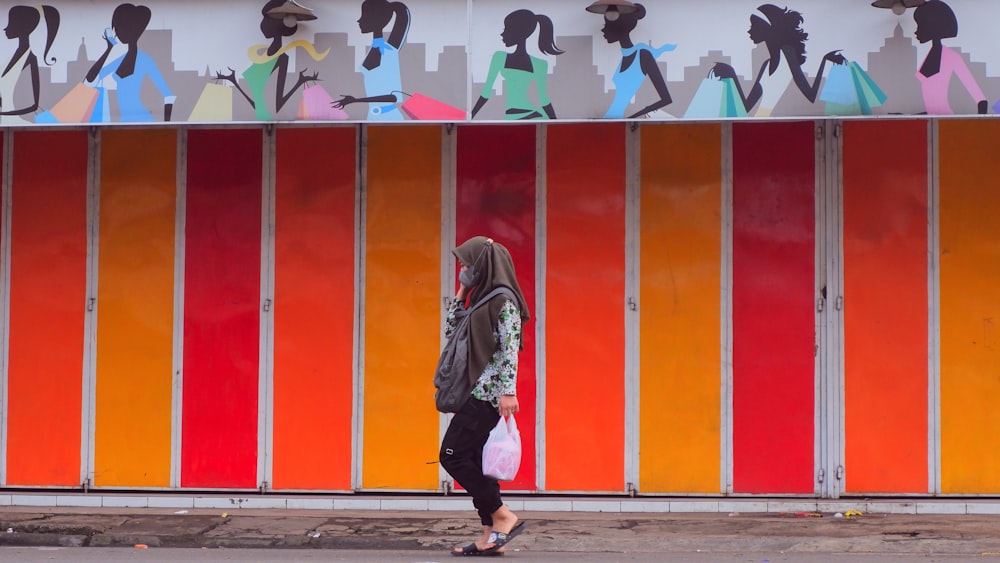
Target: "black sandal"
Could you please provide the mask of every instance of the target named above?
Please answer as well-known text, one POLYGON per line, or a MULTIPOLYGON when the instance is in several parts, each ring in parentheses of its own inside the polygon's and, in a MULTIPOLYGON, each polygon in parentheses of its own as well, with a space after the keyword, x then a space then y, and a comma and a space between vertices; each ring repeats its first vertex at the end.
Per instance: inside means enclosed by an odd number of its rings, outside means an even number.
POLYGON ((499 547, 492 548, 489 550, 480 550, 474 542, 460 548, 461 551, 451 550, 451 555, 460 557, 465 556, 503 556, 505 552, 495 551, 499 547))
POLYGON ((493 543, 494 546, 486 550, 481 551, 481 554, 500 554, 499 549, 504 546, 523 531, 524 531, 524 521, 518 521, 509 533, 498 532, 496 531, 491 532, 488 543, 493 543))

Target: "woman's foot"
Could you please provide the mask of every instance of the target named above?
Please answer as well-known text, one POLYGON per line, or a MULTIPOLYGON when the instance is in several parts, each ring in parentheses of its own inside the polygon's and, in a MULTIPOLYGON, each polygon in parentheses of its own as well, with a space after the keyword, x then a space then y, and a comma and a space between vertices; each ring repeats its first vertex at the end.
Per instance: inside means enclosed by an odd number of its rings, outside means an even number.
POLYGON ((487 534, 487 542, 485 546, 485 551, 500 552, 505 548, 502 546, 520 532, 523 524, 516 515, 505 504, 491 515, 493 520, 492 533, 487 534))
MULTIPOLYGON (((457 547, 453 549, 452 554, 458 556, 469 556, 484 555, 484 552, 488 551, 493 545, 489 543, 490 536, 493 530, 492 526, 482 526, 483 532, 481 537, 474 542, 462 547, 457 547)), ((501 554, 505 551, 503 547, 489 552, 491 554, 501 554)))

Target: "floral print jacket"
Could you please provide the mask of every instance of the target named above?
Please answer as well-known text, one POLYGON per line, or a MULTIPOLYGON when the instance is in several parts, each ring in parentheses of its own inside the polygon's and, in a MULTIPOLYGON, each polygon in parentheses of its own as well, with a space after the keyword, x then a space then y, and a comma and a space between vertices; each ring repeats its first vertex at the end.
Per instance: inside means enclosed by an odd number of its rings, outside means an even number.
MULTIPOLYGON (((473 397, 490 403, 495 407, 499 406, 500 397, 506 395, 516 395, 516 386, 518 355, 521 343, 522 324, 519 311, 514 303, 508 299, 502 308, 493 335, 497 344, 495 352, 480 377, 472 392, 473 397)), ((446 338, 450 338, 458 323, 457 312, 465 306, 457 299, 450 304, 446 321, 445 332, 446 338)))

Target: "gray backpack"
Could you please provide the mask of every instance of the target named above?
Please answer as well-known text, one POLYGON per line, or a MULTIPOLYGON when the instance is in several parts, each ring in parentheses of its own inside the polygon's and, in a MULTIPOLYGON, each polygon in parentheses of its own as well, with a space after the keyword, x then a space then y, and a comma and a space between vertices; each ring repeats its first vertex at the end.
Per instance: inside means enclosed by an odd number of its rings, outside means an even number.
POLYGON ((470 397, 473 384, 468 372, 469 355, 470 321, 472 313, 497 295, 504 294, 516 303, 516 298, 512 291, 505 287, 498 287, 466 310, 458 312, 459 318, 458 324, 441 353, 434 379, 436 409, 443 413, 457 413, 470 397))

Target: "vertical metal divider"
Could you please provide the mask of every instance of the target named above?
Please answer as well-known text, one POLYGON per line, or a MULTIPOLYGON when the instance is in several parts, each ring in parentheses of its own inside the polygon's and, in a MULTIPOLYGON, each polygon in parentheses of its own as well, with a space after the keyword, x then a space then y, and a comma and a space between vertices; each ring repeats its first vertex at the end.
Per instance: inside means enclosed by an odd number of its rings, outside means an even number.
POLYGON ((827 246, 829 254, 828 264, 829 280, 835 284, 831 295, 836 295, 833 312, 828 321, 830 346, 829 373, 832 401, 829 405, 831 422, 832 456, 835 478, 831 480, 832 488, 831 497, 837 499, 844 493, 846 483, 845 442, 846 438, 845 415, 845 357, 844 338, 845 316, 844 250, 843 159, 844 125, 841 120, 835 122, 829 143, 828 158, 829 183, 827 187, 828 196, 827 231, 829 238, 827 246))
POLYGON ((721 339, 720 446, 720 490, 725 494, 734 494, 733 431, 733 328, 732 317, 733 261, 733 188, 734 181, 733 162, 733 126, 731 122, 724 122, 721 126, 722 159, 721 166, 721 244, 721 293, 720 316, 721 339))
POLYGON ((2 232, 0 232, 0 487, 7 485, 7 412, 9 332, 10 277, 12 198, 13 154, 14 131, 9 128, 3 132, 2 171, 2 180, 0 180, 0 215, 2 215, 2 232))
POLYGON ((815 345, 814 364, 814 491, 821 499, 829 497, 829 469, 830 455, 827 410, 825 406, 830 396, 826 378, 829 346, 826 322, 831 293, 828 281, 826 231, 827 220, 826 189, 828 183, 827 158, 827 141, 833 121, 816 120, 814 124, 815 136, 815 185, 814 189, 815 223, 814 232, 815 256, 814 260, 815 278, 814 341, 815 345))
POLYGON ((273 352, 274 336, 275 274, 276 172, 276 138, 274 125, 268 125, 263 129, 262 170, 261 256, 261 300, 259 364, 258 417, 258 455, 257 482, 262 493, 267 492, 273 483, 274 385, 274 356, 273 352))
POLYGON ((100 162, 101 144, 101 129, 92 126, 88 131, 87 220, 87 302, 85 306, 83 365, 81 460, 81 486, 87 491, 94 481, 94 469, 96 417, 96 358, 97 322, 99 307, 99 271, 100 184, 101 166, 100 162))
POLYGON ((624 457, 624 490, 635 495, 641 490, 640 475, 640 437, 641 428, 640 407, 641 377, 639 355, 641 350, 639 336, 641 309, 640 276, 641 212, 641 141, 642 127, 635 123, 627 125, 626 142, 626 179, 625 194, 626 244, 625 295, 622 296, 622 310, 625 334, 624 382, 625 386, 624 457), (631 298, 635 311, 628 305, 631 298))
POLYGON ((536 491, 546 491, 546 427, 545 423, 547 394, 546 381, 546 289, 547 267, 547 156, 548 125, 536 125, 536 132, 536 266, 535 275, 536 299, 533 324, 535 328, 536 368, 536 491))
POLYGON ((352 488, 359 491, 363 486, 364 382, 364 353, 365 347, 364 334, 366 290, 364 285, 366 258, 367 163, 367 125, 360 124, 356 126, 357 136, 355 191, 356 218, 355 275, 355 307, 353 369, 354 406, 352 418, 352 454, 354 461, 352 468, 352 488))
MULTIPOLYGON (((442 125, 442 158, 441 211, 441 285, 442 305, 440 323, 440 345, 443 349, 446 342, 444 335, 445 315, 455 291, 455 260, 451 252, 456 239, 457 159, 458 128, 453 124, 442 125)), ((453 489, 453 479, 439 463, 439 482, 445 495, 453 489)), ((442 440, 453 415, 443 413, 439 414, 439 444, 442 440)))
POLYGON ((183 402, 184 315, 185 283, 185 249, 188 130, 185 126, 178 130, 177 140, 175 213, 174 282, 173 347, 172 371, 171 440, 171 463, 170 486, 174 488, 181 488, 181 469, 183 402))
POLYGON ((940 393, 941 368, 940 357, 940 159, 939 120, 928 120, 928 126, 928 244, 928 417, 928 491, 934 495, 941 494, 941 426, 940 393))

